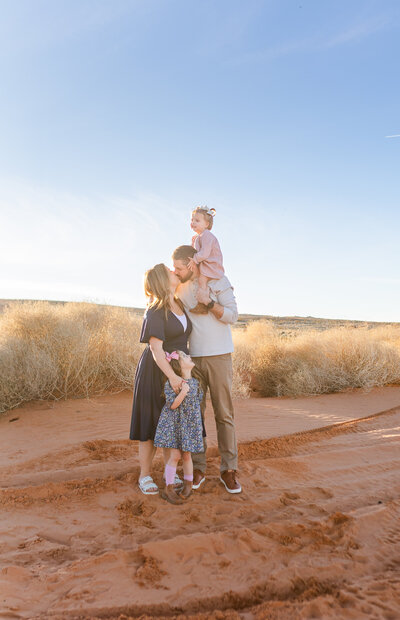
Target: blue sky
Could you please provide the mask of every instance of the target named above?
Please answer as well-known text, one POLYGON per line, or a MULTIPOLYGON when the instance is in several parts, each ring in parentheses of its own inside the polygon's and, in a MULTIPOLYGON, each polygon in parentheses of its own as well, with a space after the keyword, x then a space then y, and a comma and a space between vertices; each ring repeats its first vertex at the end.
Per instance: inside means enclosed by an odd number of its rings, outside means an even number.
POLYGON ((178 244, 190 242, 190 209, 199 203, 216 208, 215 230, 222 247, 227 275, 235 286, 240 311, 264 314, 400 321, 400 254, 398 235, 400 224, 400 137, 385 137, 400 134, 400 85, 398 62, 400 51, 400 7, 398 1, 260 0, 109 0, 2 0, 0 31, 0 211, 2 235, 0 250, 0 298, 87 300, 143 307, 142 272, 157 262, 170 263, 171 252, 178 244))

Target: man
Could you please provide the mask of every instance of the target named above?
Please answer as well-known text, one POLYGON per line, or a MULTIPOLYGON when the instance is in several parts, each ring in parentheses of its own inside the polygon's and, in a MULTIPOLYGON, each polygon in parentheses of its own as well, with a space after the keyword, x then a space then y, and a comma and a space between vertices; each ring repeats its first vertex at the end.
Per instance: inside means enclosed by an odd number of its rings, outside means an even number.
MULTIPOLYGON (((210 298, 208 290, 202 291, 198 288, 197 274, 188 268, 188 263, 197 251, 192 246, 184 245, 178 247, 172 255, 175 272, 181 282, 176 291, 191 319, 193 327, 189 340, 189 352, 195 363, 202 373, 210 390, 217 430, 218 445, 221 458, 220 479, 229 493, 240 493, 242 489, 236 475, 238 457, 231 392, 232 382, 232 361, 233 343, 230 325, 236 322, 238 315, 236 302, 231 284, 225 276, 219 280, 208 281, 214 299, 210 298), (189 312, 199 302, 207 304, 208 314, 197 314, 189 312)), ((204 438, 204 452, 192 455, 194 468, 193 489, 198 489, 205 480, 206 462, 206 441, 204 438)), ((203 402, 203 416, 205 407, 205 396, 203 402)))

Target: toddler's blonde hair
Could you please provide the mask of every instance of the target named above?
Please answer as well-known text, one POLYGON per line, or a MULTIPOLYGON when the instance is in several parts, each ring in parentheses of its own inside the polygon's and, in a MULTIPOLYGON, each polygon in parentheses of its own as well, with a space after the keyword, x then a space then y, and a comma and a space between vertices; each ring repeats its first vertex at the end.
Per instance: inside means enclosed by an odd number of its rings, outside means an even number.
POLYGON ((194 209, 193 208, 192 215, 196 213, 203 215, 206 220, 208 224, 208 229, 211 230, 213 225, 213 219, 216 213, 216 210, 212 208, 210 210, 206 205, 204 206, 199 206, 194 209))

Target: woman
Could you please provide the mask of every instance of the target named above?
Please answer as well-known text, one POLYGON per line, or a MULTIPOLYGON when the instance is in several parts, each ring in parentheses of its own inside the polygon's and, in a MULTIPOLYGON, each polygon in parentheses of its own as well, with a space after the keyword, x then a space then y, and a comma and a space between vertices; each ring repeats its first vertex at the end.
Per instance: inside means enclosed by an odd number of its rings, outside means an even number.
MULTIPOLYGON (((165 375, 176 393, 181 389, 182 378, 175 374, 165 357, 165 353, 180 350, 188 353, 188 338, 192 328, 191 322, 184 310, 181 301, 175 297, 175 292, 180 281, 176 275, 163 264, 159 264, 146 272, 144 280, 144 287, 148 303, 143 322, 140 341, 148 344, 139 361, 136 372, 130 435, 130 439, 139 441, 139 458, 140 464, 139 487, 144 494, 153 495, 158 493, 158 488, 150 474, 152 461, 156 450, 153 443, 158 421, 164 403, 163 388, 164 390, 163 375, 165 375)), ((178 478, 175 482, 181 482, 178 478)))

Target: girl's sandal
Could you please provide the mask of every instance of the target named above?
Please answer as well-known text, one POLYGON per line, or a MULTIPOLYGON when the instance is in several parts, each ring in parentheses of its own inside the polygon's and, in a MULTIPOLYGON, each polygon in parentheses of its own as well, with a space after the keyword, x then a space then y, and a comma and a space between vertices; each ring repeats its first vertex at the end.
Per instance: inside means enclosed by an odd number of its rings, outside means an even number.
MULTIPOLYGON (((184 484, 183 480, 181 479, 177 473, 175 475, 173 484, 175 489, 177 492, 183 488, 184 484)), ((165 475, 163 478, 164 482, 166 482, 165 479, 165 475)))
POLYGON ((160 492, 157 486, 154 482, 151 476, 147 476, 139 480, 139 488, 143 494, 148 495, 156 495, 160 492))
POLYGON ((177 491, 183 487, 184 483, 184 481, 177 475, 179 474, 175 474, 174 481, 174 487, 177 491))

